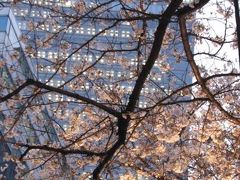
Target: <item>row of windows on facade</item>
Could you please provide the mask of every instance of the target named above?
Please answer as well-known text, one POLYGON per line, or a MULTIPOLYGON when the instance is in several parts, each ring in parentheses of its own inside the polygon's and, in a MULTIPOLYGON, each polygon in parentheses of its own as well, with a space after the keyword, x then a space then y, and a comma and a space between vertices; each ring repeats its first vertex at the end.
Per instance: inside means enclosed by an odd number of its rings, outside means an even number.
MULTIPOLYGON (((91 35, 95 35, 95 34, 100 32, 104 30, 100 28, 98 29, 90 27, 83 27, 77 28, 79 27, 74 27, 74 28, 70 26, 65 29, 65 32, 70 34, 74 34, 91 35)), ((99 35, 103 36, 120 37, 125 38, 129 38, 131 34, 132 33, 128 30, 120 30, 122 31, 116 30, 105 30, 104 32, 99 35)), ((46 24, 42 24, 38 26, 37 26, 36 30, 41 31, 46 31, 50 32, 50 31, 54 32, 58 32, 62 27, 59 25, 50 27, 52 26, 46 24)), ((29 23, 21 21, 23 22, 18 22, 18 25, 21 30, 32 30, 28 28, 28 24, 29 23)), ((64 26, 63 28, 65 28, 64 26)))
MULTIPOLYGON (((68 97, 64 99, 65 98, 61 95, 53 95, 49 94, 48 97, 48 98, 50 101, 54 101, 58 102, 59 101, 67 101, 72 102, 70 101, 75 102, 80 102, 82 101, 77 101, 76 99, 68 97)), ((147 102, 143 101, 139 101, 138 107, 143 108, 147 107, 147 102)), ((96 100, 97 101, 101 99, 91 97, 92 100, 96 100)), ((64 114, 68 116, 69 115, 67 112, 64 114)), ((71 111, 67 109, 66 111, 71 111)), ((57 112, 60 113, 60 112, 61 111, 57 112)))
MULTIPOLYGON (((58 87, 64 84, 66 82, 62 80, 50 80, 50 81, 46 83, 48 85, 58 87)), ((145 94, 149 94, 154 93, 159 91, 159 90, 153 87, 146 87, 144 88, 143 88, 141 92, 145 94)), ((127 93, 132 92, 133 88, 133 86, 131 85, 122 85, 121 84, 120 89, 127 93)), ((89 90, 91 87, 89 83, 87 82, 86 81, 85 85, 79 86, 80 90, 89 90)), ((50 94, 48 95, 49 99, 52 99, 53 96, 55 96, 55 99, 54 97, 55 101, 57 96, 57 100, 63 100, 63 96, 59 95, 54 95, 50 94)), ((106 89, 112 90, 114 89, 114 85, 110 84, 108 85, 104 85, 106 89)), ((74 86, 73 84, 69 84, 70 88, 74 86)), ((161 88, 164 88, 164 86, 161 86, 161 88)), ((42 81, 41 78, 40 81, 42 81)), ((47 81, 46 79, 45 81, 47 81)))
MULTIPOLYGON (((83 75, 85 75, 85 76, 91 73, 91 75, 95 76, 96 78, 100 77, 105 78, 132 78, 134 77, 134 73, 132 72, 127 72, 112 70, 100 70, 100 69, 93 73, 91 72, 89 73, 85 71, 84 73, 83 71, 83 75)), ((40 64, 40 68, 37 68, 39 73, 55 73, 57 69, 51 66, 41 66, 40 64)), ((79 73, 78 71, 73 68, 75 67, 68 68, 65 66, 64 68, 60 68, 60 72, 63 72, 72 74, 79 73)), ((152 74, 151 79, 157 81, 161 81, 161 77, 160 73, 159 75, 155 73, 155 75, 153 75, 152 74)), ((163 75, 163 72, 162 73, 163 75)))
MULTIPOLYGON (((39 11, 35 10, 31 10, 30 13, 28 9, 15 9, 17 8, 13 9, 13 12, 15 16, 22 16, 24 17, 30 15, 30 17, 34 17, 45 18, 49 17, 50 13, 49 11, 45 11, 43 10, 39 11)), ((124 21, 120 24, 128 26, 130 25, 130 22, 124 21)))
MULTIPOLYGON (((69 53, 62 53, 58 54, 58 52, 51 51, 45 52, 47 51, 38 51, 37 56, 37 58, 49 59, 50 60, 58 59, 59 57, 63 58, 67 58, 69 55, 69 53)), ((71 56, 71 60, 76 61, 84 61, 82 60, 89 62, 93 62, 94 59, 98 59, 101 57, 97 55, 97 56, 94 57, 93 55, 86 55, 74 54, 72 55, 71 56)), ((135 58, 128 58, 131 60, 127 63, 132 66, 137 66, 138 64, 138 60, 135 58)), ((105 58, 103 56, 99 62, 103 64, 107 63, 108 65, 109 63, 109 61, 105 58)), ((48 69, 42 68, 42 71, 53 72, 56 70, 53 68, 48 69)), ((157 61, 156 61, 154 65, 156 67, 161 67, 161 63, 157 61)), ((114 58, 110 60, 111 64, 114 64, 118 62, 114 58)), ((142 64, 145 65, 146 61, 147 60, 143 60, 142 64)))
MULTIPOLYGON (((40 5, 49 6, 56 5, 65 7, 69 7, 73 6, 76 2, 76 0, 56 0, 52 1, 46 0, 32 0, 31 3, 31 4, 40 5)), ((96 4, 93 2, 89 2, 88 5, 89 8, 94 7, 96 4)), ((3 2, 9 2, 7 1, 13 2, 16 0, 3 0, 3 2)), ((31 1, 27 0, 22 0, 23 3, 28 3, 31 1)))

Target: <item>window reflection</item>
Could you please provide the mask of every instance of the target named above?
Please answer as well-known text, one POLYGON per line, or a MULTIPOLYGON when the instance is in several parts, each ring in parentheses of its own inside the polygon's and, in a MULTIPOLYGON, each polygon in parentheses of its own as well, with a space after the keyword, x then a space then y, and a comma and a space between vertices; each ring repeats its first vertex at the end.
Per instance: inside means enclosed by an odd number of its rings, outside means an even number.
POLYGON ((7 30, 8 22, 8 17, 6 16, 1 16, 0 19, 0 31, 6 31, 7 30))

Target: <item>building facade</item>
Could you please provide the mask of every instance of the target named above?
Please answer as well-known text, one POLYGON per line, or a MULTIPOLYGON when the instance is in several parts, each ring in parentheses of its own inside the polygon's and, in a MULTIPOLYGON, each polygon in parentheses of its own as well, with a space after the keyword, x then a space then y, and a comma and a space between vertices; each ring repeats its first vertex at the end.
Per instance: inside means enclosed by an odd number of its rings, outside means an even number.
MULTIPOLYGON (((26 98, 31 90, 27 88, 18 95, 19 96, 10 99, 5 102, 1 102, 0 121, 0 134, 3 139, 7 141, 1 141, 0 156, 1 178, 15 179, 17 174, 15 170, 16 166, 14 162, 8 159, 8 155, 16 156, 20 156, 23 152, 18 148, 13 145, 16 142, 22 143, 39 144, 45 143, 46 141, 59 142, 58 138, 52 123, 48 109, 44 107, 35 113, 31 110, 26 110, 28 104, 24 99, 25 96, 26 98), (21 96, 24 100, 16 102, 21 96), (42 124, 34 123, 37 121, 42 121, 42 124)), ((14 16, 10 8, 5 7, 1 7, 0 11, 0 81, 1 97, 9 93, 18 87, 23 82, 30 78, 35 79, 36 78, 34 69, 31 63, 23 51, 24 45, 19 40, 21 34, 14 16)), ((34 98, 33 102, 38 103, 42 103, 45 101, 43 96, 34 98)), ((25 165, 26 170, 31 168, 30 163, 25 165)))
MULTIPOLYGON (((129 14, 122 10, 122 7, 119 1, 63 1, 59 0, 53 1, 34 0, 29 3, 29 1, 23 1, 12 6, 12 10, 17 20, 17 23, 22 33, 20 40, 27 43, 24 49, 28 58, 33 65, 32 69, 35 69, 34 77, 27 78, 34 78, 51 86, 62 88, 77 93, 95 100, 101 103, 107 103, 119 110, 124 109, 135 84, 136 79, 145 63, 150 51, 153 42, 155 29, 158 23, 158 19, 142 20, 133 20, 142 17, 137 13, 129 14)), ((179 87, 191 83, 191 78, 190 69, 184 55, 177 23, 173 21, 167 30, 166 35, 161 52, 143 89, 137 107, 139 110, 150 107, 155 101, 154 97, 165 96, 179 87)), ((65 131, 76 128, 71 126, 70 120, 74 114, 73 113, 76 109, 80 112, 82 120, 88 120, 88 113, 85 104, 74 99, 55 93, 46 93, 47 100, 47 104, 51 104, 51 118, 55 119, 65 131)), ((166 8, 165 4, 161 1, 152 4, 148 6, 143 5, 147 13, 158 14, 166 8)), ((7 7, 12 1, 5 0, 3 4, 7 7)), ((136 6, 133 2, 128 8, 136 6)), ((91 166, 88 170, 92 170, 91 166)))
MULTIPOLYGON (((100 102, 102 96, 97 89, 98 87, 103 91, 110 92, 117 88, 119 92, 123 92, 118 103, 124 106, 128 100, 128 96, 133 89, 135 80, 141 68, 145 63, 149 51, 151 46, 157 22, 156 20, 151 20, 144 23, 140 21, 135 22, 126 20, 131 18, 129 15, 121 14, 121 4, 117 1, 110 2, 106 1, 97 2, 93 1, 45 1, 37 0, 28 5, 28 1, 24 1, 13 8, 13 12, 17 19, 18 25, 22 32, 31 44, 31 47, 27 47, 33 63, 37 71, 37 79, 50 85, 57 87, 63 87, 94 99, 100 102), (82 17, 84 12, 91 12, 88 17, 82 17), (144 38, 140 37, 141 33, 145 33, 144 38), (142 44, 138 50, 138 43, 142 44), (99 16, 95 14, 99 12, 99 16)), ((145 108, 151 103, 147 97, 151 95, 161 93, 165 94, 170 92, 179 86, 191 82, 190 69, 182 54, 183 50, 182 46, 175 42, 179 41, 178 28, 177 23, 172 23, 169 28, 167 34, 169 42, 164 42, 166 47, 163 47, 159 59, 155 64, 146 86, 142 91, 142 95, 138 104, 139 108, 145 108)), ((74 99, 62 96, 63 95, 48 93, 49 103, 65 101, 74 103, 74 99)), ((147 9, 146 12, 154 14, 160 13, 164 8, 164 2, 156 3, 151 4, 147 9)), ((67 117, 72 112, 59 112, 61 117, 64 113, 67 117)), ((133 3, 129 7, 137 5, 133 3)))

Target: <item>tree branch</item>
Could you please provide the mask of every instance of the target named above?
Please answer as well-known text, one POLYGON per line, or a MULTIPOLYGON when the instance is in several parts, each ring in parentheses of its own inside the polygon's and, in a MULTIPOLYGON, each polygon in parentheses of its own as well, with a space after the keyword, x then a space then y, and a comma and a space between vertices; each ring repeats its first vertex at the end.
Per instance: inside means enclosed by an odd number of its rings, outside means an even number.
MULTIPOLYGON (((172 1, 163 14, 156 31, 155 33, 155 37, 151 51, 151 52, 145 66, 143 68, 137 80, 133 90, 129 98, 129 102, 127 106, 125 111, 128 112, 133 111, 138 100, 140 95, 141 89, 142 89, 146 79, 150 72, 155 62, 158 57, 162 44, 166 29, 172 16, 175 12, 176 10, 182 2, 182 0, 174 0, 176 1, 172 1)), ((118 118, 118 139, 117 141, 107 153, 103 160, 102 160, 96 168, 93 173, 93 179, 95 180, 99 179, 99 175, 104 168, 109 162, 112 158, 115 153, 125 142, 126 138, 127 130, 129 123, 130 118, 128 117, 127 119, 120 117, 122 118, 118 118)))
POLYGON ((238 0, 233 0, 235 10, 235 14, 236 28, 237 38, 238 50, 239 66, 240 68, 240 21, 239 8, 239 4, 238 0))
POLYGON ((18 146, 25 147, 27 148, 24 152, 19 159, 21 160, 26 156, 28 152, 34 149, 36 149, 48 151, 59 153, 64 154, 62 155, 73 154, 79 154, 89 156, 103 156, 107 153, 103 152, 96 152, 85 150, 72 149, 66 150, 62 148, 58 148, 50 147, 46 145, 31 145, 19 143, 13 143, 18 146))
POLYGON ((202 78, 199 70, 194 60, 194 59, 190 46, 188 38, 187 30, 186 25, 185 15, 181 15, 183 16, 179 16, 179 23, 182 40, 185 52, 189 63, 195 76, 198 83, 201 87, 203 91, 212 103, 214 103, 219 110, 228 118, 231 120, 229 121, 235 124, 240 125, 240 119, 236 117, 235 117, 225 110, 219 102, 215 99, 213 94, 211 92, 206 85, 206 81, 202 78))
POLYGON ((172 1, 163 14, 156 31, 155 34, 155 36, 152 48, 149 56, 147 61, 140 74, 137 80, 133 90, 129 98, 129 101, 126 111, 133 111, 133 109, 134 109, 138 99, 139 99, 140 93, 147 78, 155 62, 159 55, 165 33, 166 30, 168 25, 171 18, 174 14, 177 9, 182 2, 182 0, 174 0, 176 1, 172 1))
POLYGON ((28 79, 27 81, 17 88, 17 89, 5 96, 0 98, 0 103, 3 102, 17 94, 26 87, 30 85, 33 85, 41 89, 45 89, 51 91, 56 92, 63 95, 77 99, 89 104, 94 105, 94 106, 99 108, 116 117, 120 117, 122 115, 119 112, 111 108, 104 105, 93 100, 80 95, 79 94, 70 92, 62 89, 47 85, 38 81, 32 79, 28 79))
POLYGON ((12 92, 6 95, 7 96, 0 97, 0 103, 1 103, 11 98, 16 95, 26 87, 32 84, 31 83, 30 81, 27 81, 25 82, 12 92))
POLYGON ((199 2, 194 4, 194 7, 186 6, 178 10, 176 13, 177 16, 182 16, 192 13, 201 8, 209 2, 211 0, 199 0, 199 2))

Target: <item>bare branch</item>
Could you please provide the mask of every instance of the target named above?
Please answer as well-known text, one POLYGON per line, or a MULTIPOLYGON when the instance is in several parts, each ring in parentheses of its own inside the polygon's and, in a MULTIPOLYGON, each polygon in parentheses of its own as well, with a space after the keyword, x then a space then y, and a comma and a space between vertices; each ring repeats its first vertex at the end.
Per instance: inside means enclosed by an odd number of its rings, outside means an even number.
POLYGON ((166 29, 172 16, 173 16, 175 12, 181 3, 183 1, 177 0, 176 1, 172 1, 166 10, 163 14, 156 31, 155 34, 155 36, 152 48, 149 56, 145 66, 143 68, 137 80, 133 90, 129 98, 129 101, 126 111, 133 111, 134 108, 139 97, 140 93, 147 78, 155 62, 159 55, 166 29))
POLYGON ((179 17, 179 23, 181 34, 183 44, 186 55, 188 59, 188 61, 191 66, 191 67, 199 85, 201 85, 202 89, 206 95, 218 108, 225 116, 229 118, 229 121, 235 124, 240 125, 240 118, 235 117, 225 110, 219 102, 215 99, 213 94, 211 92, 206 85, 206 83, 202 77, 198 68, 194 60, 192 52, 190 46, 188 38, 185 16, 184 15, 179 17))
POLYGON ((15 145, 23 147, 25 147, 27 148, 20 158, 20 160, 23 159, 24 156, 31 150, 36 149, 48 151, 60 153, 64 155, 71 154, 79 154, 89 156, 103 156, 107 153, 101 152, 96 152, 85 150, 72 149, 66 150, 68 149, 58 148, 50 147, 47 145, 31 145, 19 143, 15 143, 15 145))
POLYGON ((103 110, 116 117, 118 117, 122 115, 117 111, 97 102, 93 100, 80 95, 76 93, 70 92, 62 89, 47 85, 38 81, 32 79, 28 79, 28 80, 11 93, 1 98, 0 97, 0 102, 6 101, 6 100, 11 98, 12 97, 17 94, 26 87, 30 85, 33 85, 41 89, 45 89, 50 91, 59 93, 60 94, 80 100, 84 102, 95 106, 103 110))
MULTIPOLYGON (((176 10, 182 2, 182 0, 175 0, 177 1, 172 1, 166 10, 163 14, 156 31, 155 33, 155 37, 150 55, 137 80, 133 90, 129 98, 129 102, 126 108, 126 111, 129 112, 134 110, 135 106, 146 79, 150 72, 159 54, 162 44, 166 29, 172 16, 176 10)), ((108 152, 106 156, 99 164, 93 173, 93 179, 99 179, 99 175, 103 169, 111 159, 117 150, 125 143, 127 130, 129 122, 129 119, 119 118, 118 119, 118 140, 112 147, 108 152)))

